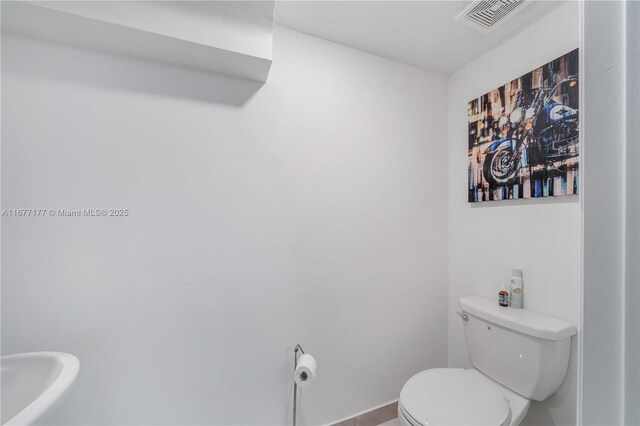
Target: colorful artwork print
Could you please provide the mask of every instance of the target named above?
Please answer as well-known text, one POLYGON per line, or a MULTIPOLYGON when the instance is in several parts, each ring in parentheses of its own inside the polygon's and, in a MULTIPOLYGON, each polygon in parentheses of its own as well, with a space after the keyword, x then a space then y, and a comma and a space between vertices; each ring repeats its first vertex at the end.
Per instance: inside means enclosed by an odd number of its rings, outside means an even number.
POLYGON ((578 51, 577 49, 469 102, 468 111, 468 201, 472 202, 557 196, 579 194, 579 106, 578 51))

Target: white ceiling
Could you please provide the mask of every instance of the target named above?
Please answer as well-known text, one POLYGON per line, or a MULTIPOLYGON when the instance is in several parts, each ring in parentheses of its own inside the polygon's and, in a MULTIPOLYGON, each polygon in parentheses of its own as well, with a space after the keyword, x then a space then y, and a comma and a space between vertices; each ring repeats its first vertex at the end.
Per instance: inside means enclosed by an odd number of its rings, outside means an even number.
MULTIPOLYGON (((454 20, 455 16, 468 5, 470 1, 292 1, 278 0, 276 4, 275 19, 276 24, 318 37, 425 69, 448 75, 472 60, 483 52, 500 44, 514 33, 548 13, 563 2, 557 1, 534 1, 492 32, 485 35, 454 20)), ((507 53, 504 61, 508 61, 507 53)))

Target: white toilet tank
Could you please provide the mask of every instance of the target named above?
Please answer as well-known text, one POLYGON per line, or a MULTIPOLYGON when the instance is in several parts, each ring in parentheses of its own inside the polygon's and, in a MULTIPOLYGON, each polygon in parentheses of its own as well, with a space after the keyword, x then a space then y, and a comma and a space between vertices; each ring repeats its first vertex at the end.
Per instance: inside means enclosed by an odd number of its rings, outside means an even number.
POLYGON ((576 329, 572 324, 524 309, 516 309, 499 306, 497 301, 475 296, 460 298, 459 303, 461 310, 467 317, 463 322, 465 339, 473 366, 502 385, 529 399, 541 401, 555 393, 563 382, 566 376, 569 360, 571 336, 576 333, 576 329))

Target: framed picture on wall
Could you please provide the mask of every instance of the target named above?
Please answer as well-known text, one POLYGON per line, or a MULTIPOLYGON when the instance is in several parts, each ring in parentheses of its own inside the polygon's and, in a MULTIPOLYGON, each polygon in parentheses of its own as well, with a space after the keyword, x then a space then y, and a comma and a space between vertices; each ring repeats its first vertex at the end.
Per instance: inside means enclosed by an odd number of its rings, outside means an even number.
POLYGON ((469 102, 468 107, 468 202, 475 202, 573 195, 579 193, 579 67, 578 48, 469 102))

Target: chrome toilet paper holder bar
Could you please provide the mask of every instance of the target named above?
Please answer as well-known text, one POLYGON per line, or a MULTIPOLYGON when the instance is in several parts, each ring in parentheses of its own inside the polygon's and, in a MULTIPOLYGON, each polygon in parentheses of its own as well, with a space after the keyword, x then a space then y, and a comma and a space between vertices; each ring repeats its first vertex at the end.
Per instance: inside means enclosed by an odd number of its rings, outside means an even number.
MULTIPOLYGON (((297 384, 294 379, 293 400, 293 418, 292 422, 293 426, 296 426, 297 402, 297 384)), ((305 353, 301 345, 296 343, 294 350, 294 373, 296 369, 298 362, 298 352, 305 353)))

